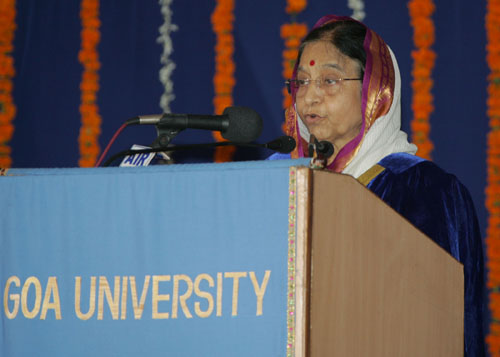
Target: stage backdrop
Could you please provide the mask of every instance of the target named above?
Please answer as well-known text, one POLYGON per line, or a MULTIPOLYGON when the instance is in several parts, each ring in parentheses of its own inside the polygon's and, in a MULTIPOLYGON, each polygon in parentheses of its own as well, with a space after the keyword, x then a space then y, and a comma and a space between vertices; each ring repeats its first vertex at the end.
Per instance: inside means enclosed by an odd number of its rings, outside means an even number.
MULTIPOLYGON (((79 110, 80 90, 83 68, 78 59, 81 42, 80 1, 35 0, 16 1, 16 25, 13 56, 16 74, 13 80, 13 98, 18 111, 14 121, 15 131, 11 142, 13 167, 78 167, 79 153, 78 137, 81 121, 79 110)), ((434 50, 437 55, 433 76, 434 82, 435 111, 431 116, 431 139, 435 146, 432 159, 445 169, 457 175, 469 188, 474 198, 484 232, 485 222, 484 200, 487 120, 486 113, 485 4, 461 0, 451 4, 438 4, 432 18, 436 27, 434 50)), ((125 120, 136 115, 162 112, 159 105, 164 89, 159 77, 163 47, 157 40, 164 19, 158 1, 108 0, 100 3, 100 41, 97 47, 100 63, 97 102, 102 120, 102 132, 98 139, 102 148, 125 120)), ((264 142, 280 135, 283 118, 283 98, 282 53, 285 48, 284 41, 280 36, 280 26, 291 21, 284 1, 235 1, 233 32, 234 40, 235 86, 233 90, 234 104, 252 107, 264 118, 264 131, 259 141, 264 142)), ((172 11, 171 22, 179 28, 171 34, 173 51, 170 56, 175 66, 171 76, 175 98, 169 105, 172 113, 214 113, 215 34, 210 19, 217 2, 190 0, 173 0, 170 6, 172 11)), ((389 0, 382 3, 366 2, 364 22, 379 33, 391 47, 397 56, 402 76, 402 95, 403 127, 410 133, 409 124, 412 118, 411 96, 413 33, 406 1, 389 0)), ((353 14, 346 0, 330 1, 309 1, 296 20, 311 28, 315 21, 324 14, 353 14)), ((151 144, 156 134, 153 127, 133 127, 125 130, 111 150, 115 152, 128 148, 133 144, 151 144)), ((193 130, 179 134, 176 143, 213 141, 211 133, 193 130)), ((270 153, 242 150, 235 154, 234 159, 262 158, 270 153)), ((211 161, 211 153, 197 152, 182 159, 190 161, 211 161)))

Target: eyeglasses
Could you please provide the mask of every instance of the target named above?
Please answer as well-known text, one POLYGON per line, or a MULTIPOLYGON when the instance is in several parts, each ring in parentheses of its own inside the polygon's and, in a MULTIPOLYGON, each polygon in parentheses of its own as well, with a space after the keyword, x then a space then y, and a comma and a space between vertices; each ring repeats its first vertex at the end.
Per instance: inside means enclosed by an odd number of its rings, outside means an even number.
POLYGON ((362 78, 320 78, 315 80, 309 79, 293 79, 285 81, 285 82, 290 93, 292 88, 296 91, 297 96, 304 95, 311 82, 315 82, 319 88, 329 95, 335 94, 341 82, 346 81, 358 80, 362 80, 362 78))

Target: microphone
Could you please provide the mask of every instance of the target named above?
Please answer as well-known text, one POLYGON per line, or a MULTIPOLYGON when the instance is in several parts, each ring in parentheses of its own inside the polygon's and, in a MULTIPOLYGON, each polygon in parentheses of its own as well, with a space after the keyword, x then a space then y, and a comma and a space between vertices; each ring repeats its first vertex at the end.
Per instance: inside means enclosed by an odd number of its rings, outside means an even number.
POLYGON ((234 107, 226 107, 222 115, 177 114, 168 113, 153 115, 142 115, 129 120, 127 124, 152 125, 156 125, 158 128, 183 130, 184 129, 200 129, 205 130, 220 131, 225 140, 241 143, 248 143, 255 140, 260 136, 262 129, 262 119, 258 113, 252 109, 247 107, 232 106, 234 107))
POLYGON ((312 157, 310 167, 314 169, 323 169, 327 167, 328 158, 334 154, 334 147, 332 143, 328 141, 318 141, 316 137, 311 134, 308 146, 308 151, 309 157, 312 157))
POLYGON ((316 137, 315 136, 311 134, 310 136, 310 140, 308 145, 308 149, 309 157, 313 157, 313 156, 315 152, 319 160, 324 160, 328 158, 333 155, 334 151, 334 147, 332 143, 328 141, 318 141, 316 137))
POLYGON ((267 143, 263 145, 264 147, 277 152, 287 154, 291 152, 295 149, 296 145, 296 142, 294 138, 290 136, 282 136, 278 138, 267 143))
POLYGON ((328 141, 321 141, 316 144, 316 151, 317 153, 322 155, 327 158, 333 155, 334 151, 334 148, 332 143, 328 141))

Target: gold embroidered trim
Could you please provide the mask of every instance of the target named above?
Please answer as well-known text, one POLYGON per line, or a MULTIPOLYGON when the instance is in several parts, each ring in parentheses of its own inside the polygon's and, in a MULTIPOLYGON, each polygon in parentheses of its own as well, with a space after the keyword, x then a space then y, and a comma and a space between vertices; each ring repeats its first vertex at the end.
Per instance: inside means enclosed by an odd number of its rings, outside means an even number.
POLYGON ((288 252, 287 297, 287 344, 286 353, 287 357, 291 357, 294 355, 295 335, 295 278, 296 280, 295 272, 296 266, 295 262, 296 256, 296 215, 297 211, 296 206, 296 192, 297 188, 296 181, 296 167, 290 167, 289 174, 289 200, 288 223, 288 252))
POLYGON ((362 185, 366 186, 376 177, 386 169, 382 166, 378 164, 376 164, 369 169, 364 173, 357 179, 362 185))

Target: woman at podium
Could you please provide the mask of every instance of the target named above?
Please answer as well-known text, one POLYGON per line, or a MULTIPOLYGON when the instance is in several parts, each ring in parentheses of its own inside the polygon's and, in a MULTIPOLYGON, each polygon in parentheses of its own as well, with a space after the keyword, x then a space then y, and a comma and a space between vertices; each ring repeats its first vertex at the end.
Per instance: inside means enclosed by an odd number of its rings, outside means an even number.
MULTIPOLYGON (((433 163, 415 156, 418 147, 408 142, 406 134, 400 130, 400 74, 395 56, 382 39, 373 31, 361 23, 348 17, 330 15, 321 18, 302 42, 292 78, 287 81, 294 103, 286 112, 286 133, 296 139, 298 145, 291 154, 291 158, 308 157, 310 144, 327 141, 333 144, 334 152, 332 156, 314 162, 334 172, 352 175, 463 264, 465 279, 464 349, 467 356, 484 356, 483 310, 484 300, 483 258, 481 237, 474 207, 467 189, 452 175, 445 172, 433 163)), ((290 158, 290 155, 275 154, 270 159, 290 158)))

